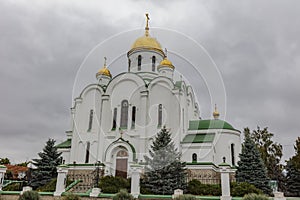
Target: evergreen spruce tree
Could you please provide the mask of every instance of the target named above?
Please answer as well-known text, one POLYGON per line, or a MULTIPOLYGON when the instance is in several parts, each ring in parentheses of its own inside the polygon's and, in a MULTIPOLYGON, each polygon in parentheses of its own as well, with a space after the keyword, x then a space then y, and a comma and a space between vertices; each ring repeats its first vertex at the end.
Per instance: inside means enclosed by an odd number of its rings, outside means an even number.
POLYGON ((57 153, 57 149, 55 146, 55 140, 51 139, 49 139, 46 143, 45 147, 44 147, 42 152, 38 153, 38 154, 40 158, 38 159, 33 159, 33 163, 37 168, 37 169, 33 171, 32 178, 31 182, 29 184, 35 189, 46 184, 52 180, 50 179, 56 178, 57 174, 57 171, 56 167, 61 163, 61 153, 57 153))
POLYGON ((263 161, 261 158, 260 153, 255 144, 253 140, 251 139, 249 134, 248 134, 245 129, 245 139, 243 144, 242 145, 242 151, 239 156, 240 158, 240 162, 239 160, 236 174, 236 178, 237 182, 247 182, 254 185, 258 188, 265 192, 268 195, 271 191, 270 186, 269 188, 268 183, 269 180, 267 176, 267 171, 263 161))
POLYGON ((298 137, 296 141, 296 145, 294 147, 296 154, 291 158, 287 161, 287 165, 286 167, 287 173, 285 187, 286 185, 287 195, 292 196, 300 196, 300 137, 298 137))
POLYGON ((145 156, 146 163, 145 172, 145 177, 143 181, 144 186, 148 189, 155 194, 173 194, 175 189, 186 189, 186 174, 185 163, 180 161, 181 154, 177 150, 174 145, 172 141, 170 132, 164 126, 156 137, 151 146, 151 150, 149 150, 150 156, 151 157, 145 156))

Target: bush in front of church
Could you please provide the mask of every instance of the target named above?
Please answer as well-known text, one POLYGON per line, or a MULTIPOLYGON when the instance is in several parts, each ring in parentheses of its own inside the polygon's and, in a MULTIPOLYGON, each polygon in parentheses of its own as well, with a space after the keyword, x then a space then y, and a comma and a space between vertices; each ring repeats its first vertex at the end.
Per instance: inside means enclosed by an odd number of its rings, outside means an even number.
POLYGON ((25 192, 20 196, 18 200, 40 200, 40 196, 38 192, 34 191, 27 191, 25 192))
POLYGON ((129 191, 130 189, 130 181, 121 177, 107 176, 105 176, 101 178, 99 183, 99 187, 103 193, 118 193, 121 189, 125 189, 129 191))
POLYGON ((128 193, 126 189, 121 189, 120 192, 117 193, 113 198, 113 200, 134 200, 134 197, 130 194, 128 193))
POLYGON ((192 195, 186 194, 188 195, 181 195, 173 199, 176 200, 196 200, 196 197, 192 195))
POLYGON ((231 183, 231 195, 237 197, 242 197, 247 194, 253 193, 258 194, 263 194, 262 190, 261 190, 257 188, 253 185, 246 182, 236 183, 238 182, 235 182, 231 183))
POLYGON ((257 194, 251 193, 252 194, 248 194, 243 197, 242 200, 269 200, 269 198, 265 195, 261 194, 257 194))
POLYGON ((195 195, 205 195, 220 196, 221 194, 221 186, 218 184, 203 184, 198 180, 194 179, 190 181, 189 180, 187 187, 187 193, 189 193, 195 195))

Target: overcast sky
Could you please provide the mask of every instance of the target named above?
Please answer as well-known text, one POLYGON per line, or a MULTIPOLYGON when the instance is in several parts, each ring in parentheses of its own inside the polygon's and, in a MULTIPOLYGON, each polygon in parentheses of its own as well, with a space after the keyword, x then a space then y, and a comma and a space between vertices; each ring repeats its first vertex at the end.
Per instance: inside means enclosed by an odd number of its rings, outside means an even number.
MULTIPOLYGON (((107 50, 106 56, 93 50, 94 59, 82 83, 95 82, 95 73, 102 65, 102 56, 118 57, 125 49, 129 50, 136 37, 141 36, 145 22, 144 13, 150 13, 150 25, 154 27, 151 34, 155 35, 162 45, 167 44, 170 49, 170 56, 179 73, 184 73, 184 62, 176 61, 183 53, 187 59, 196 52, 192 49, 186 49, 179 56, 175 54, 180 51, 180 47, 187 42, 183 40, 170 41, 158 30, 175 30, 193 39, 205 48, 215 63, 224 83, 226 98, 225 103, 221 103, 220 110, 226 110, 226 120, 239 130, 248 127, 254 130, 256 126, 267 127, 275 135, 274 140, 282 144, 284 149, 284 160, 294 154, 293 143, 300 134, 299 114, 300 110, 300 39, 300 1, 295 0, 285 1, 278 0, 212 1, 152 1, 148 0, 124 1, 101 1, 97 0, 79 1, 54 0, 50 1, 33 0, 13 1, 0 1, 0 89, 1 93, 0 116, 0 157, 8 157, 14 164, 35 158, 49 137, 61 142, 66 138, 65 131, 69 129, 69 117, 72 100, 84 86, 76 83, 83 73, 80 67, 87 56, 95 47, 114 35, 124 31, 137 30, 115 38, 109 47, 101 46, 99 52, 107 50)), ((200 104, 202 118, 210 118, 212 106, 207 91, 198 92, 203 86, 203 81, 195 82, 195 76, 187 74, 183 77, 193 85, 200 104)), ((110 68, 114 75, 127 70, 127 63, 124 56, 110 68)), ((213 81, 215 77, 202 77, 213 81)))

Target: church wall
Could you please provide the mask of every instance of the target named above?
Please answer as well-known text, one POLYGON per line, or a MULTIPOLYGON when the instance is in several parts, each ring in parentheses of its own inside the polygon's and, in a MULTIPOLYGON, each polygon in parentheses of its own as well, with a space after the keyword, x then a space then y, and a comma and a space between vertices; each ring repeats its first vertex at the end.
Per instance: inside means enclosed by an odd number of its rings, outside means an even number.
POLYGON ((214 152, 212 145, 212 143, 190 143, 188 144, 182 144, 182 160, 184 160, 186 162, 192 162, 192 156, 195 152, 197 156, 197 160, 198 164, 200 162, 213 162, 214 152))
MULTIPOLYGON (((72 140, 72 148, 71 150, 70 163, 76 162, 77 163, 84 163, 86 154, 87 142, 90 142, 90 144, 95 141, 98 139, 99 130, 99 126, 101 106, 101 94, 99 90, 95 88, 90 88, 82 94, 81 101, 77 102, 75 106, 74 125, 73 135, 72 140), (93 110, 93 114, 91 114, 91 110, 93 110), (91 124, 89 123, 92 119, 91 124)), ((90 145, 90 157, 92 157, 92 155, 96 155, 96 152, 92 150, 90 145)))
POLYGON ((181 122, 180 121, 180 114, 181 116, 180 107, 180 101, 172 92, 172 87, 171 89, 167 83, 159 82, 150 88, 149 99, 149 119, 150 125, 148 129, 148 137, 153 137, 158 132, 159 132, 162 127, 158 127, 158 104, 162 104, 163 111, 162 120, 162 126, 166 125, 167 129, 169 127, 172 134, 172 138, 177 148, 179 148, 180 136, 181 132, 180 127, 181 122))
POLYGON ((227 158, 226 159, 226 163, 232 165, 231 148, 231 144, 234 144, 234 157, 235 165, 237 165, 237 162, 239 158, 238 155, 240 151, 240 133, 236 131, 233 131, 227 130, 220 133, 220 132, 216 135, 214 143, 215 143, 215 150, 216 148, 215 157, 215 163, 218 164, 222 163, 223 161, 223 157, 227 158))

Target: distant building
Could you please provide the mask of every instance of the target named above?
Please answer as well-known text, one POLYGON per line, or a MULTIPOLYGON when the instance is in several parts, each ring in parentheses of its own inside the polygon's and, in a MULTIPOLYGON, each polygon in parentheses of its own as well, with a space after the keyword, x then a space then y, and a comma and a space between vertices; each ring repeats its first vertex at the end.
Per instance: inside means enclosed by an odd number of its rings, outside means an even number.
POLYGON ((234 167, 238 160, 238 155, 241 150, 240 132, 227 122, 219 119, 219 114, 216 108, 213 114, 214 119, 200 119, 200 111, 192 87, 182 80, 174 80, 173 76, 175 67, 164 52, 160 43, 154 38, 150 36, 148 23, 147 19, 145 34, 135 40, 127 54, 128 60, 127 67, 129 71, 112 76, 105 63, 96 75, 97 82, 88 85, 74 101, 74 106, 71 110, 72 127, 67 133, 67 140, 57 146, 63 157, 63 162, 69 165, 69 175, 75 178, 86 176, 87 182, 92 183, 91 171, 95 169, 95 164, 98 160, 105 166, 104 173, 108 175, 130 177, 130 165, 136 163, 144 163, 144 155, 148 154, 154 137, 164 125, 170 129, 175 145, 182 154, 182 161, 186 162, 190 179, 198 179, 205 183, 213 183, 219 181, 218 165, 223 162, 225 157, 228 164, 234 167))

